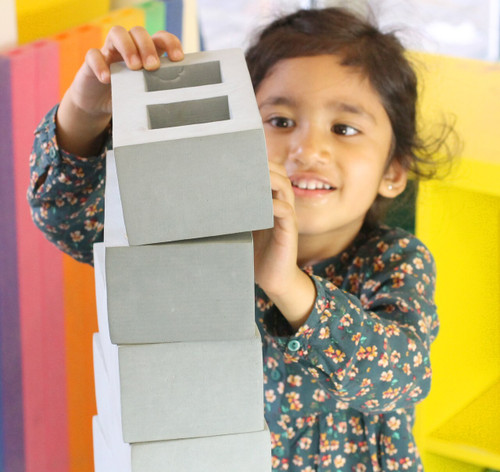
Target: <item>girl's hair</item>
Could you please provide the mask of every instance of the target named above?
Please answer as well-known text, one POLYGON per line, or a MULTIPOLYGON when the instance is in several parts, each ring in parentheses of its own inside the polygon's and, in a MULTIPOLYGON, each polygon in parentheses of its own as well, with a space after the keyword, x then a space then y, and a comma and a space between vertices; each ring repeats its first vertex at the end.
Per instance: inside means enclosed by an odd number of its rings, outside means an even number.
MULTIPOLYGON (((417 130, 417 100, 418 94, 416 73, 405 54, 405 50, 394 33, 383 33, 369 20, 365 20, 342 8, 301 10, 276 20, 261 31, 256 40, 247 50, 246 58, 254 89, 256 93, 262 81, 271 73, 272 69, 280 60, 299 57, 331 54, 341 58, 341 64, 358 69, 369 81, 378 94, 391 122, 393 133, 393 143, 388 162, 397 161, 416 178, 424 177, 429 178, 435 176, 438 162, 431 156, 441 147, 448 133, 444 132, 442 136, 426 143, 421 139, 417 130)), ((374 223, 381 218, 385 205, 389 199, 378 197, 367 216, 367 223, 374 223)))

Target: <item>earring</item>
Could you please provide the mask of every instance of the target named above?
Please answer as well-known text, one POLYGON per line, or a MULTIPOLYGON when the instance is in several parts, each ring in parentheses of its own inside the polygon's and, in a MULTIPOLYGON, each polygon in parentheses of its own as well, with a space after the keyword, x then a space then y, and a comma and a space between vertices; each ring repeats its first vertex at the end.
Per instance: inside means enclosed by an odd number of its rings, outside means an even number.
POLYGON ((388 185, 388 190, 393 190, 393 185, 391 184, 388 185))

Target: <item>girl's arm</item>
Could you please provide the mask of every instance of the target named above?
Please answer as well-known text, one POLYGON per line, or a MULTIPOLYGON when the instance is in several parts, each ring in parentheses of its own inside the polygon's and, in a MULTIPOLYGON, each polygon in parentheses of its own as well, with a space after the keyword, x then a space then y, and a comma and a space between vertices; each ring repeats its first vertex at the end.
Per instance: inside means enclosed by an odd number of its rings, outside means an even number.
POLYGON ((104 209, 105 168, 104 159, 107 149, 111 148, 110 124, 111 114, 110 63, 124 60, 131 69, 145 68, 151 70, 159 67, 159 56, 166 52, 172 60, 181 60, 183 55, 179 40, 167 32, 159 32, 151 37, 143 28, 137 27, 128 32, 123 27, 112 27, 101 50, 91 49, 87 54, 84 62, 59 106, 50 111, 37 128, 30 163, 31 177, 28 192, 28 198, 34 222, 45 234, 50 241, 79 261, 92 263, 92 244, 102 240, 104 209))
POLYGON ((358 258, 359 269, 350 271, 348 280, 342 283, 349 291, 342 290, 328 278, 312 276, 318 294, 314 306, 307 320, 292 337, 270 339, 264 362, 268 379, 279 379, 278 384, 268 383, 269 388, 285 389, 285 409, 302 415, 330 409, 340 404, 367 412, 381 412, 410 407, 425 398, 430 388, 431 371, 429 353, 430 345, 439 330, 433 297, 434 289, 434 264, 429 252, 417 239, 394 230, 358 258), (293 402, 301 402, 301 410, 294 409, 293 402), (283 372, 272 372, 283 368, 283 372))
POLYGON ((119 61, 124 61, 131 70, 138 70, 142 68, 149 70, 156 70, 160 65, 159 56, 166 52, 171 60, 176 61, 184 58, 179 38, 162 30, 151 37, 143 27, 134 27, 129 31, 120 26, 115 26, 110 31, 101 50, 90 49, 87 54, 84 63, 77 73, 74 80, 62 100, 57 115, 57 138, 60 147, 71 153, 83 156, 91 156, 97 154, 102 147, 103 135, 111 119, 111 109, 110 64, 119 61))

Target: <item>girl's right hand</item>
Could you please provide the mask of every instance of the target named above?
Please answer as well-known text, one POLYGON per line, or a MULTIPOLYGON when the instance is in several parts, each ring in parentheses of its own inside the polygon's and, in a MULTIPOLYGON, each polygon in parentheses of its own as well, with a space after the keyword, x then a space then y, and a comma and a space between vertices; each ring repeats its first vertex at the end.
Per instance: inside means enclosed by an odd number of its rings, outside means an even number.
POLYGON ((111 106, 110 65, 115 62, 124 61, 131 70, 138 70, 142 68, 149 70, 156 70, 160 64, 159 57, 166 52, 170 60, 179 61, 184 57, 180 40, 175 36, 165 31, 161 31, 151 36, 143 27, 135 27, 128 31, 120 26, 113 26, 107 36, 104 45, 101 49, 91 49, 87 52, 85 60, 61 102, 57 115, 57 136, 59 145, 67 151, 80 155, 92 155, 97 152, 102 141, 101 136, 111 118, 111 106))

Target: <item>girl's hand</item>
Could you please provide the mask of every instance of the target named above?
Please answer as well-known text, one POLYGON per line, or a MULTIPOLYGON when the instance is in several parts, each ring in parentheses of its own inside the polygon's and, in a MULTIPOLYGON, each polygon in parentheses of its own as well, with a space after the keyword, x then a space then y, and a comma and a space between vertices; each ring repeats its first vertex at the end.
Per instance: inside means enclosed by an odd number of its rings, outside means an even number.
POLYGON ((270 229, 254 232, 254 251, 255 281, 261 287, 280 310, 294 329, 300 327, 307 318, 314 304, 316 294, 313 282, 297 265, 298 243, 298 230, 294 202, 294 195, 291 183, 284 167, 273 162, 269 162, 272 191, 273 195, 274 227, 270 229))
POLYGON ((98 152, 101 142, 100 138, 111 118, 111 107, 110 64, 123 60, 131 70, 138 70, 142 68, 148 70, 156 70, 160 64, 159 57, 166 52, 171 61, 178 61, 184 57, 180 40, 175 36, 162 30, 151 37, 143 27, 134 27, 129 31, 120 26, 114 26, 110 31, 101 50, 91 48, 86 55, 85 61, 77 73, 74 80, 62 100, 57 115, 57 134, 59 145, 69 152, 81 155, 92 155, 98 152))

